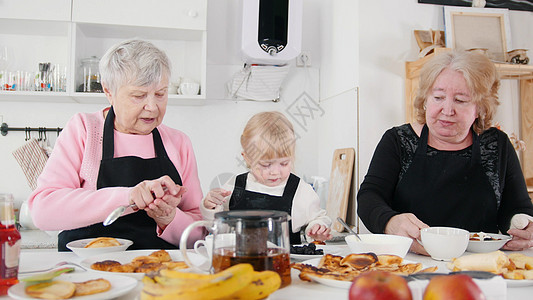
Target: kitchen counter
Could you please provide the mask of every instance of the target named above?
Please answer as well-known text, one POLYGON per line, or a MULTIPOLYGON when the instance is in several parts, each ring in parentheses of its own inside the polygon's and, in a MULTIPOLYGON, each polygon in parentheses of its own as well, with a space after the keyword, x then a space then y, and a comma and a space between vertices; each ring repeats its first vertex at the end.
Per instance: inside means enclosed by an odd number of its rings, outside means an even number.
POLYGON ((44 231, 38 230, 32 230, 20 229, 21 239, 21 249, 57 249, 57 235, 53 233, 48 233, 44 231))
MULTIPOLYGON (((306 299, 348 299, 348 290, 330 287, 312 282, 303 282, 298 277, 298 271, 292 269, 292 281, 291 285, 285 288, 281 289, 270 295, 269 300, 306 299)), ((58 262, 65 261, 80 263, 83 259, 70 252, 60 252, 50 249, 25 249, 21 251, 20 268, 21 271, 33 270, 52 266, 58 262)), ((523 299, 530 299, 533 292, 533 285, 524 287, 507 287, 506 291, 507 295, 506 299, 518 300, 523 299)), ((428 257, 409 253, 405 259, 411 261, 420 262, 427 266, 438 266, 438 272, 447 272, 446 263, 433 260, 428 257)), ((117 299, 123 300, 140 299, 140 292, 142 288, 142 283, 139 283, 133 290, 117 299)), ((529 256, 533 256, 533 249, 529 249, 521 252, 529 256)), ((6 295, 0 299, 10 299, 6 295)), ((76 273, 82 273, 77 268, 76 273)), ((343 247, 348 247, 344 244, 343 247)))

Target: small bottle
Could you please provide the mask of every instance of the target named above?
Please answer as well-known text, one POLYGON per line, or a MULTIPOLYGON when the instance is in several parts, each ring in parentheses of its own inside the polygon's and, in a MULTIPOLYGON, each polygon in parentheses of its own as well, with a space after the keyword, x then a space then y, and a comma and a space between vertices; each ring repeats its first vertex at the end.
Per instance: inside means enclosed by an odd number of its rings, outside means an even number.
POLYGON ((1 255, 0 272, 0 295, 7 295, 8 288, 19 282, 18 281, 18 273, 20 250, 20 243, 21 236, 15 225, 15 217, 13 203, 13 196, 10 194, 0 194, 0 251, 1 255))

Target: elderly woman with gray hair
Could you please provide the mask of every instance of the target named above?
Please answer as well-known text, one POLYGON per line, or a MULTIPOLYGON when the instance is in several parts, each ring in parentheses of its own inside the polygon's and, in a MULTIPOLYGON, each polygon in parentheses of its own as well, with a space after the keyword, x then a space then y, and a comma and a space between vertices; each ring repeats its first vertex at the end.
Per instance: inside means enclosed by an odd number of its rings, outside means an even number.
POLYGON ((507 135, 491 125, 498 103, 499 76, 493 63, 484 55, 461 51, 451 51, 435 56, 425 64, 421 71, 418 95, 415 100, 416 121, 389 129, 383 136, 376 149, 366 176, 358 192, 358 214, 370 232, 402 235, 413 239, 411 251, 427 255, 426 251, 418 241, 421 229, 430 226, 446 226, 462 228, 472 232, 505 233, 513 237, 503 248, 507 250, 522 250, 533 246, 533 206, 528 193, 517 155, 507 135))
MULTIPOLYGON (((38 186, 28 199, 33 220, 36 226, 43 230, 60 230, 58 245, 59 251, 67 251, 66 244, 74 240, 104 236, 129 239, 135 243, 129 249, 168 249, 177 248, 183 230, 191 223, 201 218, 199 206, 202 196, 194 153, 190 139, 182 132, 162 124, 168 100, 168 85, 171 74, 170 62, 166 54, 149 42, 129 39, 110 48, 100 61, 100 70, 104 92, 111 106, 94 113, 78 113, 68 123, 58 139, 53 152, 38 181, 38 186), (133 204, 137 207, 127 209, 124 216, 107 227, 101 224, 115 208, 133 204)), ((203 236, 203 231, 197 231, 191 236, 190 244, 203 236)))

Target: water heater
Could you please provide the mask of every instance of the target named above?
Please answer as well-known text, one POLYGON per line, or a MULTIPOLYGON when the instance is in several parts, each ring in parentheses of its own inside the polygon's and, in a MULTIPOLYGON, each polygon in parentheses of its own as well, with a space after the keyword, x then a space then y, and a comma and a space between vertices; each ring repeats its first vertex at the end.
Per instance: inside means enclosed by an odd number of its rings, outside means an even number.
POLYGON ((302 27, 302 10, 303 0, 242 0, 242 36, 241 49, 245 62, 251 64, 268 64, 272 65, 285 64, 300 54, 301 49, 302 27))

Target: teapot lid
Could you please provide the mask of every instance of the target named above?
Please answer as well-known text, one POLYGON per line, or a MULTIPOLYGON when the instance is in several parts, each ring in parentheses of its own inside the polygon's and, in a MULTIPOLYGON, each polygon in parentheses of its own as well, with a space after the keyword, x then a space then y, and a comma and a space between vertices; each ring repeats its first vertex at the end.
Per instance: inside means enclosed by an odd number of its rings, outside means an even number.
POLYGON ((224 221, 230 221, 230 222, 239 220, 244 221, 259 222, 271 220, 285 222, 288 220, 289 216, 286 212, 273 210, 233 210, 231 211, 225 211, 216 213, 214 217, 219 220, 224 221))

